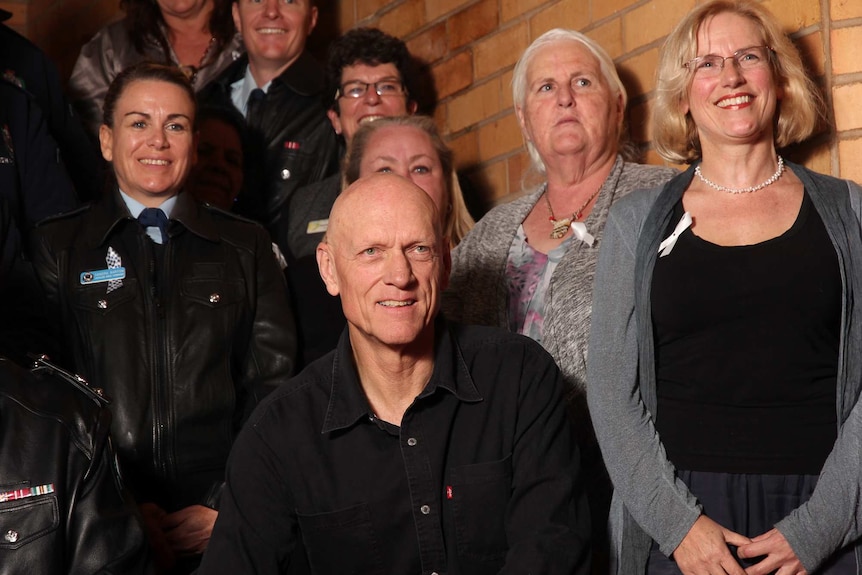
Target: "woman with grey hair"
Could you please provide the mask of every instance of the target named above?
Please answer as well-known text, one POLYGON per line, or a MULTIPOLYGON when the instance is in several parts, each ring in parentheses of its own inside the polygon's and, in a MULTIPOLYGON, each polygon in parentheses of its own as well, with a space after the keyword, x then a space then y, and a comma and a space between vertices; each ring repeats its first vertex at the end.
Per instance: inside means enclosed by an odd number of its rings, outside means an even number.
MULTIPOLYGON (((515 110, 535 169, 545 180, 532 193, 491 210, 471 231, 453 253, 452 283, 444 304, 449 318, 466 323, 497 326, 533 337, 553 355, 566 377, 569 402, 586 471, 596 544, 603 542, 611 489, 595 441, 585 399, 586 352, 592 300, 592 280, 604 225, 610 205, 634 189, 659 185, 674 175, 675 170, 626 162, 619 152, 627 95, 610 57, 597 43, 577 31, 554 29, 535 39, 514 68, 513 87, 515 110)), ((594 545, 594 557, 600 560, 606 552, 594 545)))

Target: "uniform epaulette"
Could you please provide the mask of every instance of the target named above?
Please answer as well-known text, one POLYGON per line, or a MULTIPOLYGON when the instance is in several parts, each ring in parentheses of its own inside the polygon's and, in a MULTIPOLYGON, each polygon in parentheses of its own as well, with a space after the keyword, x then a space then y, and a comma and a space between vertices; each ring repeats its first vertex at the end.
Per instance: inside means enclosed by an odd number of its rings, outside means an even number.
POLYGON ((211 212, 224 216, 228 217, 235 220, 253 224, 260 225, 260 223, 254 220, 238 214, 223 209, 217 206, 207 203, 201 203, 201 206, 211 212))
POLYGON ((92 205, 91 203, 87 203, 70 211, 46 217, 35 224, 35 228, 42 225, 76 216, 90 209, 92 205))
POLYGON ((46 355, 41 355, 37 356, 30 356, 35 360, 32 369, 33 373, 42 373, 47 372, 70 383, 100 406, 105 406, 110 404, 110 400, 105 396, 102 388, 93 387, 82 377, 63 369, 50 361, 50 358, 46 355))

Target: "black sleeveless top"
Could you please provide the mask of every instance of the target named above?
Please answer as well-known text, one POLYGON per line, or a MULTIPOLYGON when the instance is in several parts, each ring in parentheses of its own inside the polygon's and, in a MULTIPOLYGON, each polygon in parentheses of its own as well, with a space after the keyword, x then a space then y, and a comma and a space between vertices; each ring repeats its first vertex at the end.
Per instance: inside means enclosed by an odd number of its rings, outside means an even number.
MULTIPOLYGON (((778 237, 750 246, 721 247, 696 237, 690 228, 681 234, 671 254, 658 258, 653 275, 651 297, 657 360, 657 402, 656 426, 671 461, 680 469, 716 472, 773 474, 818 474, 837 436, 836 395, 842 288, 837 255, 820 217, 806 192, 798 217, 790 229, 778 237)), ((668 236, 684 213, 680 201, 667 231, 668 236)))

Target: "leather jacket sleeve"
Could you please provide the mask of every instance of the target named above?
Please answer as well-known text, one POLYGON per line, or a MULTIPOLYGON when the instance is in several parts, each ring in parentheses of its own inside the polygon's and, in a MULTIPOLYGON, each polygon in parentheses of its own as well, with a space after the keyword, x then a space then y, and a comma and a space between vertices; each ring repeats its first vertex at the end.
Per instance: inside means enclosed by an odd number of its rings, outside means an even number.
POLYGON ((141 575, 151 573, 148 546, 135 508, 120 481, 109 440, 110 412, 96 401, 91 392, 76 389, 67 377, 54 370, 42 368, 31 374, 4 360, 0 360, 0 472, 8 500, 0 502, 4 533, 0 546, 0 575, 25 573, 116 574, 141 575))
POLYGON ((236 429, 240 429, 260 400, 293 374, 296 363, 297 342, 295 321, 288 302, 286 282, 277 262, 269 236, 263 229, 258 227, 256 242, 256 293, 252 294, 256 301, 250 302, 254 310, 254 316, 250 339, 241 374, 242 387, 246 393, 238 412, 243 415, 236 429))
POLYGON ((149 550, 135 505, 122 487, 118 474, 116 460, 109 442, 110 413, 103 408, 90 434, 92 454, 89 466, 78 484, 67 514, 68 543, 69 573, 120 573, 130 575, 151 573, 148 558, 149 550))
MULTIPOLYGON (((297 343, 295 322, 288 300, 286 282, 277 262, 269 236, 262 228, 258 228, 256 256, 256 293, 252 295, 255 300, 250 302, 255 310, 251 335, 242 370, 241 388, 243 394, 238 398, 236 432, 238 433, 260 401, 293 374, 296 363, 297 343)), ((210 488, 202 505, 218 510, 220 502, 224 481, 219 481, 210 488)))

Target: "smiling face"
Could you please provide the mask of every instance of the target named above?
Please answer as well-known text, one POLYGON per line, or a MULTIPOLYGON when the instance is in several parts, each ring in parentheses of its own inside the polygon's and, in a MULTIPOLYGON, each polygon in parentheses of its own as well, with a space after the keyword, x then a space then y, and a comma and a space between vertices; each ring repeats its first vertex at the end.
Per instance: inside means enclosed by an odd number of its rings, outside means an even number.
MULTIPOLYGON (((378 95, 371 85, 363 96, 359 98, 339 97, 338 102, 338 112, 331 110, 327 113, 336 132, 343 135, 348 144, 362 122, 382 117, 401 116, 415 113, 415 102, 408 102, 408 94, 388 95, 378 95)), ((372 65, 359 63, 344 67, 341 76, 341 86, 357 81, 372 84, 384 80, 403 81, 395 64, 391 63, 372 65)))
POLYGON ((211 11, 213 8, 213 0, 157 0, 157 4, 162 15, 177 18, 185 18, 196 15, 203 11, 211 11))
POLYGON ((212 117, 200 122, 197 151, 197 162, 192 169, 187 189, 200 201, 209 203, 227 211, 231 210, 234 200, 242 188, 244 175, 243 170, 244 155, 240 136, 235 127, 220 119, 212 117))
POLYGON ((332 210, 326 242, 319 244, 317 256, 321 274, 331 295, 340 295, 345 316, 348 322, 353 345, 384 346, 395 349, 433 344, 433 321, 438 311, 442 292, 447 286, 451 264, 448 246, 442 237, 436 209, 426 194, 410 182, 398 176, 380 174, 359 180, 342 193, 332 210))
POLYGON ((236 0, 232 6, 233 19, 237 30, 241 33, 255 79, 260 86, 267 82, 292 64, 304 50, 307 39, 317 22, 317 8, 311 5, 311 0, 236 0), (268 78, 262 82, 258 76, 268 78))
POLYGON ((102 125, 99 133, 102 156, 112 165, 120 190, 148 207, 156 207, 166 199, 178 193, 184 182, 195 159, 195 139, 193 129, 195 107, 187 92, 177 85, 165 81, 139 80, 128 85, 117 100, 113 115, 113 127, 102 125))
MULTIPOLYGON (((683 112, 689 112, 696 126, 702 147, 726 144, 754 143, 762 141, 771 142, 773 137, 773 124, 777 103, 782 94, 775 81, 772 68, 768 61, 756 66, 741 71, 733 59, 727 59, 720 74, 713 76, 705 76, 694 73, 687 98, 683 102, 683 112)), ((756 23, 748 18, 732 13, 721 13, 705 21, 698 31, 697 56, 710 55, 729 56, 742 49, 764 44, 763 37, 756 23)))
POLYGON ((408 179, 425 191, 435 204, 439 213, 444 214, 448 212, 449 200, 447 196, 446 178, 439 157, 430 137, 425 131, 413 126, 386 126, 375 131, 367 141, 360 163, 360 178, 378 172, 388 172, 397 174, 408 179))
POLYGON ((523 106, 515 106, 524 137, 534 145, 543 161, 547 164, 557 158, 579 154, 587 154, 589 160, 603 158, 616 153, 618 136, 623 114, 622 96, 613 93, 602 73, 599 62, 584 45, 576 41, 565 40, 547 45, 537 50, 529 65, 525 100, 523 106))

